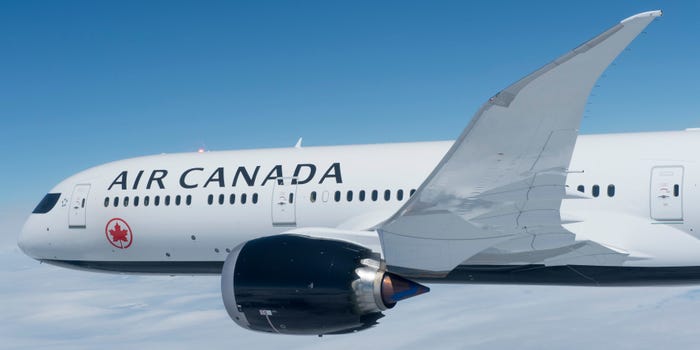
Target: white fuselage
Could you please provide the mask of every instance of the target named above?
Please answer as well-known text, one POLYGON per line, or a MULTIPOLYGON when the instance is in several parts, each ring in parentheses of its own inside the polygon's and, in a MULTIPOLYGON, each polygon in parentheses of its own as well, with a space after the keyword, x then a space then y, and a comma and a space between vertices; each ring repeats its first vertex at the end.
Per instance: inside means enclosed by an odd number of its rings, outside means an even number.
MULTIPOLYGON (((381 250, 373 228, 396 212, 436 166, 453 142, 411 143, 251 150, 157 155, 113 162, 83 171, 63 181, 49 192, 60 194, 54 207, 46 213, 30 215, 18 244, 30 257, 51 262, 88 262, 79 266, 88 268, 99 262, 141 263, 154 262, 167 267, 149 272, 178 273, 184 270, 167 270, 168 264, 224 262, 230 249, 251 239, 299 229, 304 233, 354 241, 381 250), (115 241, 110 222, 116 218, 129 225, 129 235, 115 241)), ((561 209, 562 223, 581 240, 591 240, 630 254, 623 266, 700 266, 700 238, 696 211, 700 204, 700 165, 695 150, 700 148, 700 131, 579 136, 567 178, 568 192, 580 193, 564 200, 561 209), (599 189, 597 197, 593 195, 594 185, 599 189)))

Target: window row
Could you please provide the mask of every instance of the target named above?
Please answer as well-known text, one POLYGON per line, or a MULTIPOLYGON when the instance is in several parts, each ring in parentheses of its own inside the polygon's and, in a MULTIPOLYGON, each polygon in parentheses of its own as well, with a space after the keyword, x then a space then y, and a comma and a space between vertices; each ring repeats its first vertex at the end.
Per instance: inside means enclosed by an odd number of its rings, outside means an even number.
MULTIPOLYGON (((236 194, 224 195, 226 194, 218 194, 216 202, 220 205, 227 203, 232 205, 236 204, 237 200, 240 204, 246 204, 248 201, 248 195, 245 193, 243 193, 237 198, 236 194)), ((253 193, 250 197, 250 201, 253 205, 258 203, 258 193, 253 193)), ((212 206, 215 202, 215 197, 212 193, 208 196, 207 203, 212 206)))
MULTIPOLYGON (((375 190, 369 191, 361 190, 357 192, 357 200, 361 202, 368 201, 378 201, 380 198, 380 190, 375 190)), ((335 191, 333 198, 335 202, 339 202, 344 199, 348 202, 352 202, 355 197, 355 191, 349 190, 344 193, 340 191, 335 191)), ((393 198, 398 201, 403 201, 405 197, 405 192, 401 188, 395 192, 393 198)), ((387 188, 381 195, 384 201, 388 201, 392 200, 392 191, 387 188)), ((310 201, 313 203, 318 200, 318 195, 316 191, 312 191, 310 195, 310 201)), ((327 202, 329 198, 329 193, 325 190, 322 195, 323 196, 322 201, 327 202)), ((411 189, 408 194, 408 198, 415 193, 416 189, 411 189)))
MULTIPOLYGON (((161 205, 161 196, 156 195, 152 197, 152 202, 150 196, 145 196, 142 198, 139 196, 130 197, 128 196, 120 198, 121 197, 116 196, 112 198, 108 197, 105 197, 104 202, 104 207, 108 207, 110 206, 117 207, 121 206, 126 207, 130 205, 137 207, 140 205, 147 206, 151 205, 156 206, 161 205)), ((183 200, 183 196, 179 195, 172 196, 168 195, 162 196, 162 205, 169 206, 172 204, 176 206, 185 205, 189 206, 192 202, 192 196, 190 195, 184 196, 184 202, 183 200)))
MULTIPOLYGON (((594 185, 592 186, 591 187, 591 195, 596 198, 600 196, 600 186, 598 185, 594 185)), ((610 197, 614 197, 615 195, 615 185, 610 183, 607 187, 607 196, 610 197)), ((582 193, 586 193, 585 190, 585 186, 583 185, 578 185, 576 190, 582 193)))

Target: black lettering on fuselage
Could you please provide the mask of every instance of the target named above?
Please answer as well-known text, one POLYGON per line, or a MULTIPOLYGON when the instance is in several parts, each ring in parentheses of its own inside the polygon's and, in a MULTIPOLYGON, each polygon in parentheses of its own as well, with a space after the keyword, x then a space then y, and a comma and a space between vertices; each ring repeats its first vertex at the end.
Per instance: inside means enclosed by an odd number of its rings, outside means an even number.
MULTIPOLYGON (((191 176, 193 172, 203 172, 207 170, 203 167, 195 167, 184 170, 179 177, 179 186, 184 189, 193 189, 201 186, 205 188, 214 184, 221 188, 226 187, 225 167, 219 167, 213 171, 204 183, 197 179, 200 176, 191 176)), ((317 165, 310 163, 302 163, 295 166, 291 179, 291 185, 301 185, 311 183, 315 178, 318 169, 317 165)), ((119 173, 109 185, 108 190, 115 188, 126 190, 129 186, 133 191, 143 187, 141 180, 146 170, 139 170, 130 186, 128 180, 128 171, 124 170, 119 173)), ((252 173, 244 166, 239 166, 236 170, 232 180, 232 186, 235 187, 240 184, 246 185, 251 187, 256 185, 261 166, 254 166, 252 173)), ((149 189, 156 186, 160 189, 165 189, 164 179, 168 174, 168 170, 162 169, 151 170, 151 172, 145 187, 149 189)), ((332 179, 338 184, 343 184, 340 163, 336 162, 329 167, 318 181, 318 184, 322 184, 326 181, 332 179)), ((284 179, 283 166, 278 164, 273 166, 259 185, 264 187, 269 181, 276 180, 277 185, 284 185, 284 179)))
POLYGON ((335 178, 335 180, 337 184, 341 184, 342 182, 342 177, 340 167, 340 163, 333 163, 320 179, 319 184, 323 183, 325 179, 330 178, 335 178))
POLYGON ((209 178, 205 183, 205 184, 202 186, 206 188, 211 182, 217 182, 220 188, 225 186, 224 175, 224 169, 223 167, 219 167, 213 172, 209 178))
POLYGON ((256 166, 252 176, 252 178, 249 174, 246 168, 242 166, 241 166, 239 167, 238 167, 235 173, 232 186, 236 186, 238 179, 239 175, 241 175, 248 186, 254 186, 255 181, 257 177, 260 166, 256 166))
POLYGON ((128 172, 126 171, 122 171, 113 181, 108 188, 108 190, 111 190, 113 186, 117 185, 121 185, 120 186, 122 190, 126 190, 127 186, 126 181, 127 183, 127 176, 128 172))
POLYGON ((166 170, 153 170, 149 178, 146 189, 150 189, 153 183, 153 182, 157 182, 158 186, 160 189, 164 189, 165 187, 163 183, 163 178, 167 177, 168 171, 166 170))
POLYGON ((137 189, 139 182, 144 172, 144 170, 140 170, 137 175, 133 185, 132 184, 132 189, 135 190, 137 189))
POLYGON ((198 184, 189 184, 185 181, 188 174, 193 171, 204 171, 204 168, 199 167, 201 168, 191 168, 184 171, 181 175, 179 181, 181 187, 184 188, 189 189, 198 187, 198 184))
POLYGON ((313 164, 298 164, 295 169, 293 174, 293 178, 291 183, 294 185, 297 184, 305 184, 311 181, 313 178, 316 172, 316 166, 313 164), (309 173, 305 179, 301 179, 299 178, 301 171, 304 167, 309 169, 309 173))
POLYGON ((283 185, 282 165, 275 165, 263 181, 261 185, 262 186, 264 186, 268 180, 277 180, 277 184, 279 185, 283 185))

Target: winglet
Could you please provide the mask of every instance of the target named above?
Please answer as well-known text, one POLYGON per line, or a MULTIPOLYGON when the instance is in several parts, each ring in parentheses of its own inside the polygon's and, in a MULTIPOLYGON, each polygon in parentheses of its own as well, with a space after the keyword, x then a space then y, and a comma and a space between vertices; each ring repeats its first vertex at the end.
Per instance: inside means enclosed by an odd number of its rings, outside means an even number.
POLYGON ((620 23, 624 24, 628 22, 639 18, 650 17, 660 17, 663 15, 663 11, 659 10, 654 10, 656 11, 649 11, 637 14, 629 17, 621 21, 620 23))

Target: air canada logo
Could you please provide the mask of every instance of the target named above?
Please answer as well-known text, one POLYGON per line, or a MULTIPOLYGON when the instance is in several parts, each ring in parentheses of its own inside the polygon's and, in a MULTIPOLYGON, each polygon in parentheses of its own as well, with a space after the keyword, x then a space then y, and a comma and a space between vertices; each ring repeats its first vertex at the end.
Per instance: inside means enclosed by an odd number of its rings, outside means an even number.
POLYGON ((132 231, 127 223, 123 220, 119 218, 112 218, 107 224, 105 230, 106 237, 110 244, 117 248, 121 249, 125 249, 130 247, 133 241, 132 231))

